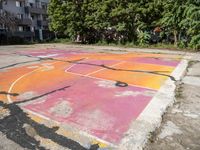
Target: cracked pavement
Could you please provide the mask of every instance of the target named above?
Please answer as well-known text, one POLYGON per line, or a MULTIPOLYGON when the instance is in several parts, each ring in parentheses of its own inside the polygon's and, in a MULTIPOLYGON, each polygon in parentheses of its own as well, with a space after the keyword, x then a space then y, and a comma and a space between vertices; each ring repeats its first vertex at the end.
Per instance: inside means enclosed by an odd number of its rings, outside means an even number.
POLYGON ((163 117, 163 120, 161 125, 153 134, 145 148, 145 150, 169 150, 173 149, 180 150, 199 150, 200 148, 200 110, 200 54, 198 53, 190 59, 187 71, 181 81, 177 82, 176 95, 176 99, 174 105, 169 108, 166 113, 163 117))
MULTIPOLYGON (((189 64, 185 75, 181 80, 176 82, 176 99, 173 105, 168 108, 167 111, 163 117, 161 126, 153 133, 149 139, 149 141, 144 149, 151 150, 161 149, 165 150, 176 149, 189 149, 200 150, 200 131, 199 127, 200 121, 200 93, 199 95, 200 87, 200 54, 182 52, 145 49, 140 49, 106 47, 84 46, 71 45, 47 44, 48 45, 14 46, 6 46, 0 47, 0 55, 6 55, 5 59, 0 59, 0 68, 3 74, 5 68, 14 68, 33 64, 33 67, 39 65, 40 62, 50 61, 53 59, 45 58, 38 58, 23 56, 23 55, 16 57, 16 52, 20 50, 32 50, 40 48, 45 49, 56 47, 60 49, 75 47, 75 48, 88 49, 91 51, 117 53, 131 52, 132 51, 154 53, 163 53, 173 55, 188 56, 186 55, 192 56, 189 60, 189 64)), ((5 150, 9 150, 12 148, 13 150, 30 149, 68 149, 81 150, 79 149, 101 150, 116 149, 111 147, 107 148, 105 144, 93 141, 91 145, 85 144, 83 147, 79 142, 75 140, 78 137, 74 137, 68 133, 65 133, 65 129, 70 130, 64 126, 61 126, 48 120, 41 120, 41 118, 29 115, 21 109, 23 101, 19 101, 19 102, 8 104, 1 102, 0 107, 0 140, 3 141, 0 145, 0 149, 5 150), (40 123, 38 125, 38 119, 40 123), (29 142, 26 143, 27 139, 29 142), (20 142, 24 141, 24 143, 20 142)), ((34 93, 30 93, 27 95, 20 95, 26 98, 22 98, 27 102, 37 99, 41 100, 49 94, 56 93, 70 87, 70 85, 64 85, 66 86, 51 90, 44 94, 38 95, 34 95, 34 93)), ((72 109, 69 107, 64 107, 69 103, 60 103, 56 109, 51 112, 61 114, 69 113, 72 109), (67 109, 65 112, 59 112, 67 109)), ((6 91, 1 91, 0 95, 8 95, 16 98, 19 94, 15 92, 9 93, 6 91)), ((136 96, 141 93, 131 93, 130 91, 123 94, 128 95, 136 96)), ((84 144, 88 142, 88 138, 80 137, 84 144)), ((113 70, 113 68, 104 65, 100 65, 101 67, 113 70)), ((118 81, 117 81, 115 85, 119 83, 126 86, 128 84, 118 81)), ((74 61, 66 61, 69 63, 74 63, 74 61)), ((125 150, 125 147, 120 147, 120 149, 125 150)), ((48 70, 51 66, 47 66, 46 70, 48 70)), ((135 70, 133 71, 144 72, 139 70, 135 70)), ((173 79, 173 76, 166 75, 173 79)), ((148 72, 152 74, 156 72, 148 72)), ((131 144, 135 142, 130 141, 131 144)), ((81 61, 78 58, 77 61, 81 61)), ((111 83, 111 89, 113 86, 111 83)), ((137 149, 143 148, 141 147, 137 149)))

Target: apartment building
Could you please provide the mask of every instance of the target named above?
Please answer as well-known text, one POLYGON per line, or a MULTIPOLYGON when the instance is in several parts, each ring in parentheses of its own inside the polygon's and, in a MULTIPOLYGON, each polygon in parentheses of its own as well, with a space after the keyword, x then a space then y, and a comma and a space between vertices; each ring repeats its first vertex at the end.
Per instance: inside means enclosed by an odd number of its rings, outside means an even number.
POLYGON ((0 32, 1 36, 12 36, 23 38, 27 40, 41 40, 48 39, 50 35, 50 33, 48 29, 48 22, 47 17, 48 19, 47 12, 47 6, 49 2, 49 0, 1 0, 0 3, 0 32))

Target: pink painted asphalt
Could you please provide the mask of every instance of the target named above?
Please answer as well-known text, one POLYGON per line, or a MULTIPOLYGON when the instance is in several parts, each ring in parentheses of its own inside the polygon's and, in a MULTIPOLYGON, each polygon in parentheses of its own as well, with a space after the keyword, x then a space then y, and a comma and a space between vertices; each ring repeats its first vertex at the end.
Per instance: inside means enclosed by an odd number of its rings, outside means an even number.
MULTIPOLYGON (((61 84, 65 85, 67 84, 72 86, 63 91, 60 91, 50 95, 45 98, 45 101, 36 101, 29 105, 25 106, 25 108, 49 117, 50 118, 57 121, 74 126, 91 134, 113 143, 117 143, 122 138, 123 134, 128 128, 131 121, 138 117, 138 116, 150 101, 155 92, 156 91, 130 86, 122 88, 115 86, 115 82, 100 80, 93 79, 84 77, 77 79, 74 83, 64 82, 61 84), (66 116, 57 114, 50 110, 60 103, 65 104, 62 102, 66 102, 70 107, 69 109, 71 113, 67 114, 66 116)), ((39 89, 38 92, 42 92, 39 89)))
MULTIPOLYGON (((6 79, 8 83, 12 83, 12 88, 8 88, 10 93, 20 93, 20 95, 16 97, 10 96, 13 101, 22 101, 36 97, 36 100, 30 101, 22 106, 24 108, 55 121, 68 125, 111 143, 118 144, 124 136, 130 125, 143 111, 152 99, 155 94, 166 80, 168 77, 164 75, 144 73, 150 71, 163 74, 170 75, 179 63, 180 59, 175 56, 158 54, 134 53, 118 54, 100 53, 80 51, 72 49, 70 50, 44 49, 46 50, 30 51, 24 51, 18 52, 18 54, 36 57, 51 58, 55 58, 55 60, 51 59, 43 61, 38 64, 30 65, 7 70, 2 76, 6 79), (124 87, 116 86, 117 81, 126 82, 128 86, 124 87), (37 97, 46 94, 50 92, 38 100, 37 97), (129 71, 131 70, 138 70, 142 72, 129 71), (69 86, 68 88, 62 89, 62 87, 65 87, 69 86), (76 63, 72 63, 75 59, 76 63)), ((2 83, 7 85, 7 83, 2 82, 2 83)), ((3 89, 7 91, 8 89, 3 89)))

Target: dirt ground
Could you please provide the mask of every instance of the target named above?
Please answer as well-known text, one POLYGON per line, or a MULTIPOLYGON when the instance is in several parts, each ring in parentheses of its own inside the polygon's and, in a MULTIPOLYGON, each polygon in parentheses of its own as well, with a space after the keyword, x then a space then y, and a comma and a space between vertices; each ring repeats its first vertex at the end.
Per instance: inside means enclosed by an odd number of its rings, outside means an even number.
POLYGON ((176 97, 174 105, 169 108, 163 118, 162 124, 160 128, 155 131, 150 139, 148 144, 146 146, 145 150, 169 150, 173 149, 180 150, 200 150, 200 58, 198 54, 193 60, 190 60, 187 71, 185 75, 181 81, 177 82, 176 97))

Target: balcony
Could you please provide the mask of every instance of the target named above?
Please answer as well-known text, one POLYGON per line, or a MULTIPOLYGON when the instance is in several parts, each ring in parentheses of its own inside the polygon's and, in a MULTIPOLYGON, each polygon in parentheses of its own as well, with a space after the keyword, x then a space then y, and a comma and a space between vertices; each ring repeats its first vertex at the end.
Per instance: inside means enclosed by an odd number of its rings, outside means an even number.
POLYGON ((45 20, 47 21, 42 21, 42 25, 44 26, 48 26, 49 21, 45 20))
POLYGON ((22 38, 27 37, 33 37, 34 35, 34 33, 30 31, 21 31, 23 32, 19 31, 17 31, 13 33, 13 36, 22 37, 22 38))
POLYGON ((7 30, 5 29, 1 29, 0 27, 0 34, 6 34, 7 32, 7 30))
POLYGON ((29 13, 42 14, 47 14, 47 10, 46 9, 33 7, 26 6, 25 8, 24 6, 25 13, 29 13))
POLYGON ((0 1, 0 9, 3 9, 3 3, 4 2, 0 1))
POLYGON ((25 19, 21 19, 19 22, 19 25, 31 25, 32 24, 32 20, 29 18, 23 18, 25 19))
POLYGON ((41 20, 37 20, 37 26, 40 27, 42 26, 42 21, 41 20))
POLYGON ((44 26, 48 26, 48 21, 47 20, 43 21, 45 20, 37 20, 37 26, 39 27, 44 26))

